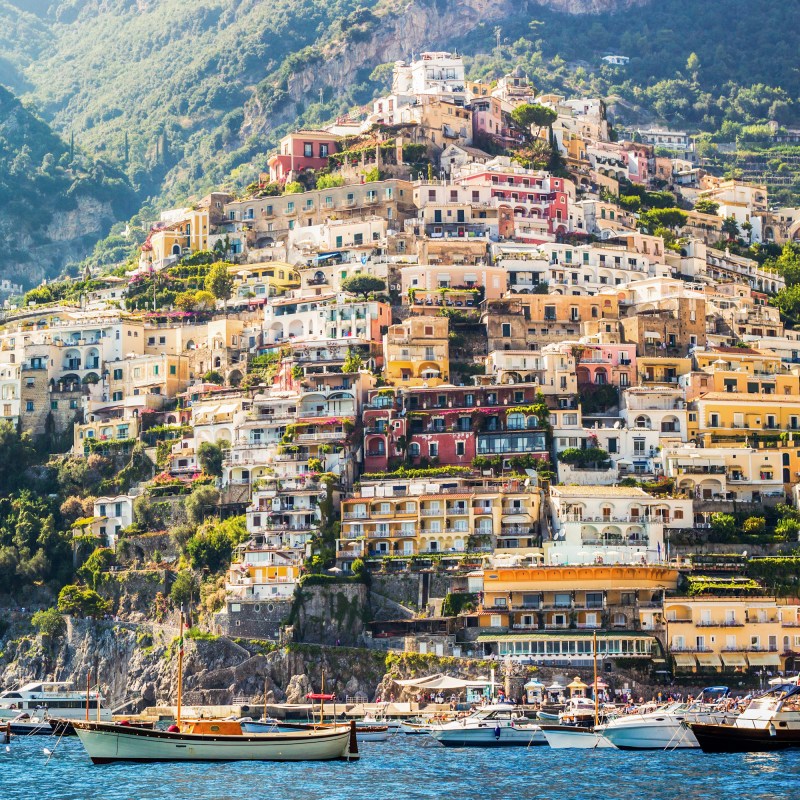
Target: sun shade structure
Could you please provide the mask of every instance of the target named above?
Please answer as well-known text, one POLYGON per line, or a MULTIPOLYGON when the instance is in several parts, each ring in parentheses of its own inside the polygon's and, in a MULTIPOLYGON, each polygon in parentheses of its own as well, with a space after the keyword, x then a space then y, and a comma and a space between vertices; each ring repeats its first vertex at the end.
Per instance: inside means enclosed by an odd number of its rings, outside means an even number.
POLYGON ((394 680, 400 686, 417 688, 423 690, 452 690, 470 688, 478 688, 487 685, 491 680, 487 678, 481 678, 471 681, 463 680, 440 674, 418 679, 394 680))

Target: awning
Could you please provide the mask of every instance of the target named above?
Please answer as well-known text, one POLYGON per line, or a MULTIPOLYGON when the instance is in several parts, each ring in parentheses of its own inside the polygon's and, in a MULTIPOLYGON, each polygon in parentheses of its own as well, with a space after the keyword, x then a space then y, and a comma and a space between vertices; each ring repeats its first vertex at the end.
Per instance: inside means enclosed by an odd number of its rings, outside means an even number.
POLYGON ((314 256, 314 260, 318 262, 331 258, 336 257, 341 257, 341 251, 334 251, 332 252, 320 253, 314 256))
POLYGON ((721 665, 721 660, 718 654, 712 653, 698 653, 696 657, 700 666, 705 667, 712 667, 719 668, 721 665))
POLYGON ((766 653, 747 653, 747 659, 750 665, 751 666, 780 666, 780 656, 776 653, 764 652, 766 653))
POLYGON ((470 688, 482 688, 490 683, 490 679, 486 678, 471 681, 459 679, 444 675, 435 675, 422 678, 403 680, 394 680, 398 685, 406 687, 412 687, 427 690, 446 690, 470 688))
POLYGON ((677 667, 687 667, 692 668, 696 666, 696 661, 694 655, 688 654, 677 653, 673 655, 675 663, 677 667))
POLYGON ((739 653, 722 653, 722 660, 725 667, 746 667, 747 663, 743 655, 739 653))

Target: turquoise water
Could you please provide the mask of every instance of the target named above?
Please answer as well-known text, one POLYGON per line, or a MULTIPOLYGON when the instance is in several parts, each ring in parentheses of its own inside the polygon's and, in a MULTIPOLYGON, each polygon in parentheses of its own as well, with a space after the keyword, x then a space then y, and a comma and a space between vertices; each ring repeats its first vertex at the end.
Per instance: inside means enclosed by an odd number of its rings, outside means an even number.
POLYGON ((12 741, 10 754, 0 744, 0 800, 423 800, 529 800, 536 797, 551 800, 718 800, 800 800, 800 751, 775 754, 705 755, 698 751, 639 753, 605 750, 587 751, 551 750, 547 747, 488 749, 445 749, 426 737, 398 735, 383 743, 363 743, 361 761, 354 763, 272 764, 268 763, 125 765, 92 766, 77 739, 62 739, 48 765, 42 748, 53 748, 56 740, 39 736, 12 741))

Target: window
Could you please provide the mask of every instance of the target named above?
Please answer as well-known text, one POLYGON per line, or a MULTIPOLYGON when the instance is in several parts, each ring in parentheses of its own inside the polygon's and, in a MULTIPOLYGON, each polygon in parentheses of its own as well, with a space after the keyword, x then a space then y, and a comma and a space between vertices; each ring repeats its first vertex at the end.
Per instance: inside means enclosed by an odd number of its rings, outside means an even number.
POLYGON ((320 158, 327 158, 329 154, 329 145, 326 143, 319 143, 319 154, 320 158))
POLYGON ((51 410, 57 410, 58 408, 58 401, 56 400, 51 400, 50 406, 51 410))
POLYGON ((309 158, 313 158, 313 144, 307 141, 304 145, 304 157, 309 158))
POLYGON ((26 412, 30 412, 29 413, 34 411, 34 402, 31 400, 27 400, 26 403, 26 412))
POLYGON ((429 442, 429 457, 438 457, 438 442, 429 442))
POLYGON ((176 365, 170 365, 169 371, 170 375, 174 375, 173 376, 177 374, 177 369, 176 365))
POLYGON ((465 442, 461 441, 456 441, 456 456, 465 456, 465 442))
POLYGON ((289 201, 287 204, 287 213, 293 213, 295 209, 295 205, 294 201, 289 201))
POLYGON ((503 338, 511 338, 511 323, 502 323, 501 328, 503 338))
POLYGON ((116 380, 121 380, 123 376, 123 370, 121 369, 114 369, 113 372, 113 379, 116 380))

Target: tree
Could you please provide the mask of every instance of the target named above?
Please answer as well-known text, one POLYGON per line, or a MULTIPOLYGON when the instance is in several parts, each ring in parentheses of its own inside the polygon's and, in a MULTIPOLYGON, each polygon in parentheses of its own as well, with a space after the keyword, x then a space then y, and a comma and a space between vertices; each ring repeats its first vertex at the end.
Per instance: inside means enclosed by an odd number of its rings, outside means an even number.
POLYGON ((49 609, 37 611, 31 618, 31 622, 41 635, 47 636, 53 639, 62 636, 66 631, 66 624, 62 615, 54 607, 49 609))
POLYGON ((110 603, 102 598, 97 592, 92 589, 73 584, 63 586, 59 594, 57 607, 61 613, 73 616, 100 617, 107 613, 110 609, 110 603))
POLYGON ((343 373, 354 373, 360 371, 363 365, 363 357, 357 352, 351 349, 350 348, 341 368, 343 373))
POLYGON ((209 292, 218 300, 223 301, 227 310, 227 302, 232 295, 234 281, 228 269, 228 265, 224 262, 215 262, 210 268, 205 280, 205 289, 209 292))
POLYGON ((369 293, 386 291, 386 284, 382 279, 366 274, 356 274, 346 278, 341 281, 341 289, 345 292, 360 295, 366 297, 369 293))
POLYGON ((716 215, 719 208, 719 203, 707 198, 701 198, 696 201, 694 208, 699 213, 712 215, 716 215))
POLYGON ((733 515, 724 513, 713 513, 711 519, 711 528, 717 539, 721 541, 728 541, 735 537, 737 529, 736 519, 733 515))
POLYGON ((297 181, 293 181, 291 182, 287 182, 284 187, 284 194, 293 194, 302 193, 306 190, 303 184, 297 181))
POLYGON ((189 522, 196 526, 201 524, 211 512, 215 511, 221 495, 215 487, 207 485, 201 485, 196 487, 186 499, 184 506, 189 522))
POLYGON ((743 532, 749 535, 759 535, 763 534, 766 528, 766 522, 764 517, 749 517, 743 522, 742 527, 743 532))
POLYGON ((35 458, 35 451, 30 436, 26 433, 20 434, 10 421, 4 420, 0 422, 0 494, 8 494, 20 485, 24 480, 25 471, 35 458))
POLYGON ((796 284, 782 289, 773 297, 771 302, 786 316, 796 320, 800 318, 800 284, 796 284))
POLYGON ((515 123, 529 136, 533 125, 536 125, 540 130, 544 127, 550 127, 557 118, 557 112, 554 110, 539 104, 521 104, 511 112, 511 116, 515 123))
POLYGON ((783 248, 780 255, 775 259, 768 259, 763 266, 768 269, 772 269, 779 273, 786 282, 787 286, 793 286, 800 283, 800 256, 797 251, 792 245, 787 243, 783 248))
POLYGON ((208 383, 212 383, 221 386, 224 384, 224 377, 219 371, 215 370, 211 370, 207 372, 202 376, 203 382, 208 383))
POLYGON ((83 564, 78 570, 78 574, 96 591, 101 581, 101 576, 111 565, 114 561, 114 552, 110 548, 100 547, 94 550, 83 564))
POLYGON ((244 516, 240 516, 213 523, 207 524, 187 542, 185 549, 193 568, 198 569, 206 567, 212 572, 216 572, 223 568, 227 567, 230 562, 234 547, 246 539, 248 535, 244 516))
POLYGON ((197 303, 197 297, 195 291, 184 291, 177 294, 175 300, 175 305, 182 310, 188 312, 195 310, 197 303))
POLYGON ((669 208, 665 209, 652 209, 640 215, 640 222, 651 232, 660 227, 664 227, 672 230, 684 226, 688 218, 688 213, 677 208, 669 208))
POLYGON ((698 72, 700 68, 700 60, 696 53, 692 52, 689 56, 686 63, 686 68, 692 77, 692 81, 697 82, 698 72))
POLYGON ((194 300, 196 310, 201 311, 213 311, 215 307, 215 297, 211 292, 204 290, 200 290, 196 292, 194 300))
POLYGON ((723 221, 721 228, 722 233, 729 241, 737 238, 739 234, 739 226, 734 216, 728 216, 723 221))
POLYGON ((218 444, 210 442, 202 442, 198 449, 198 462, 203 473, 218 477, 222 475, 223 454, 222 447, 218 444))
POLYGON ((188 570, 182 570, 177 575, 172 585, 170 592, 170 599, 176 608, 188 607, 193 598, 199 598, 199 585, 193 573, 188 570))
POLYGON ((318 176, 316 183, 316 188, 319 190, 339 187, 344 185, 344 179, 342 175, 325 174, 318 176))

